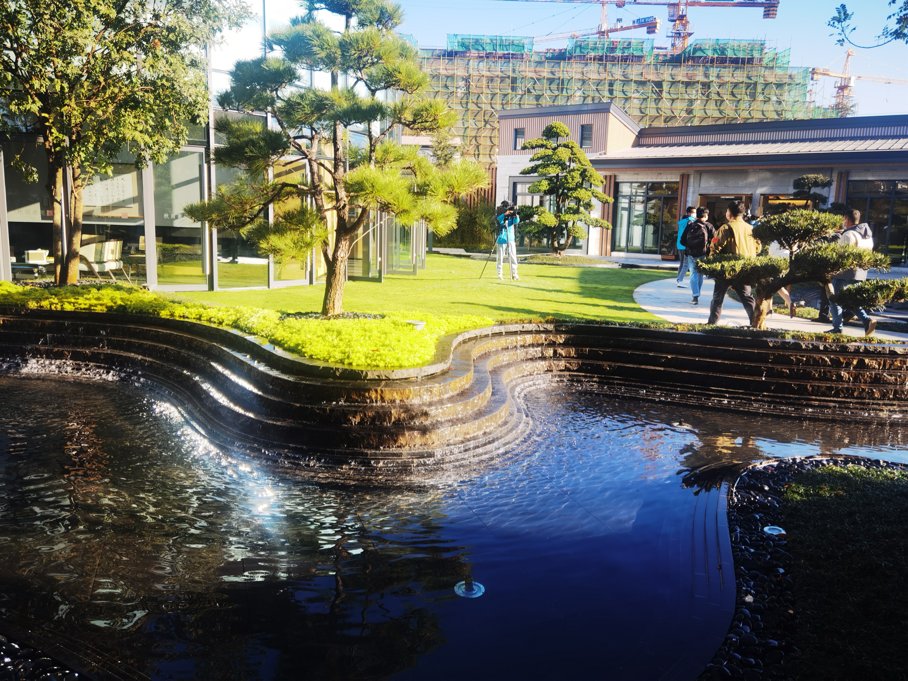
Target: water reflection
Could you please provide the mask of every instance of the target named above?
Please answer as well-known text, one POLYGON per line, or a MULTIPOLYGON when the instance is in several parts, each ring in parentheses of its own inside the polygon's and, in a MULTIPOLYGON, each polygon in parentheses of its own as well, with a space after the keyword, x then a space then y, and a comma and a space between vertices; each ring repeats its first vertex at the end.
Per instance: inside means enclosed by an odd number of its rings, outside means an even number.
POLYGON ((866 429, 700 411, 609 398, 592 387, 553 384, 528 395, 527 409, 540 418, 531 439, 502 456, 503 463, 454 483, 408 490, 352 489, 317 486, 276 473, 240 455, 213 448, 172 408, 124 386, 0 375, 0 619, 30 626, 101 663, 104 673, 172 679, 320 679, 599 678, 606 667, 614 679, 693 678, 723 638, 729 615, 721 595, 703 588, 692 531, 720 481, 750 461, 766 457, 840 452, 899 457, 903 437, 897 429, 866 429), (452 586, 470 575, 488 588, 482 600, 458 599, 452 586))

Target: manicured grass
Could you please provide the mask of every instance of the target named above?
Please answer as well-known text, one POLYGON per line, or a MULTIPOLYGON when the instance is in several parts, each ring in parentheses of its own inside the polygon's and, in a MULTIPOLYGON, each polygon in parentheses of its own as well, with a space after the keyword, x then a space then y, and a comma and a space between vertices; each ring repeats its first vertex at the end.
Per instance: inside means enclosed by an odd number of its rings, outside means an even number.
MULTIPOLYGON (((670 275, 659 271, 520 265, 520 282, 497 281, 494 262, 489 263, 482 278, 483 261, 442 255, 429 255, 426 269, 414 276, 389 275, 383 283, 349 281, 345 287, 344 311, 384 314, 401 313, 415 319, 445 315, 480 316, 495 321, 537 321, 549 319, 576 319, 621 322, 653 322, 659 320, 633 302, 633 290, 640 285, 670 275)), ((260 291, 185 292, 174 295, 180 299, 214 305, 251 306, 287 312, 315 312, 321 309, 323 287, 319 285, 260 291)))
POLYGON ((390 276, 382 283, 350 281, 345 287, 345 311, 382 316, 378 318, 339 318, 297 317, 296 313, 316 313, 321 309, 322 285, 276 289, 178 293, 165 297, 130 286, 85 286, 56 289, 27 288, 0 282, 0 303, 26 308, 123 312, 185 319, 230 327, 258 337, 307 358, 363 369, 390 369, 427 365, 435 359, 438 342, 445 336, 502 322, 564 320, 659 323, 658 319, 635 304, 632 295, 636 286, 666 276, 665 272, 528 265, 520 268, 521 281, 497 280, 493 262, 480 280, 484 262, 455 257, 429 256, 427 269, 414 276, 390 276), (410 322, 424 322, 422 329, 410 322))
POLYGON ((793 558, 792 573, 797 622, 790 643, 802 651, 797 660, 792 660, 791 679, 908 679, 905 652, 908 648, 908 532, 904 529, 908 511, 908 472, 850 466, 842 468, 826 467, 801 473, 783 496, 783 511, 789 551, 793 558))

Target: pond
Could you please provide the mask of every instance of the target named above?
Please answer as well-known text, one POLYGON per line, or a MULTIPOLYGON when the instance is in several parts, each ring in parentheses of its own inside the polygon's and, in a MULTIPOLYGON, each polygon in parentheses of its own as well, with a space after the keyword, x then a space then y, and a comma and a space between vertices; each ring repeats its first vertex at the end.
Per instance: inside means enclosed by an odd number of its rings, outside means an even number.
POLYGON ((724 530, 720 483, 749 461, 776 456, 845 453, 906 461, 899 431, 736 415, 615 399, 591 386, 551 381, 524 391, 534 424, 531 436, 494 465, 461 480, 397 489, 323 486, 279 474, 206 442, 174 407, 128 384, 0 375, 0 630, 29 628, 37 646, 61 643, 84 664, 104 668, 95 678, 242 679, 694 679, 723 640, 734 604, 734 577, 724 530), (460 599, 453 587, 469 575, 486 587, 481 599, 460 599))

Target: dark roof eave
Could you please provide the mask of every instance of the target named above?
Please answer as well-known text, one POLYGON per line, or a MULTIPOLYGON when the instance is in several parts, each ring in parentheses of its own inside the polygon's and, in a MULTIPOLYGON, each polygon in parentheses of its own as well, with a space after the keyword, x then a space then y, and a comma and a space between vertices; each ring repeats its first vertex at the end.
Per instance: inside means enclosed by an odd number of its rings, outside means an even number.
POLYGON ((665 158, 611 158, 590 159, 595 168, 671 168, 680 167, 713 168, 749 166, 766 166, 800 164, 815 165, 819 164, 844 165, 875 163, 903 163, 908 165, 908 151, 896 151, 888 153, 870 152, 836 153, 790 154, 753 155, 721 157, 713 158, 692 155, 692 156, 665 158))

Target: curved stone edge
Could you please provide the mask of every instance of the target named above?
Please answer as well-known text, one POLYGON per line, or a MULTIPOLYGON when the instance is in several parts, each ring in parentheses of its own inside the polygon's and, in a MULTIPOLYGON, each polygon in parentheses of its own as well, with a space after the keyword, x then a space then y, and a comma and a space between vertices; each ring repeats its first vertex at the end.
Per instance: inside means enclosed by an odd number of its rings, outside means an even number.
POLYGON ((793 597, 790 573, 791 557, 786 550, 786 539, 763 533, 763 526, 781 524, 778 510, 781 504, 780 497, 792 476, 806 470, 827 466, 857 465, 869 468, 884 468, 908 471, 908 464, 844 455, 774 459, 750 464, 728 488, 727 499, 728 534, 733 556, 737 593, 732 620, 723 643, 700 677, 702 681, 732 678, 789 678, 784 666, 786 659, 796 652, 785 638, 786 631, 769 631, 763 624, 764 614, 772 610, 776 622, 796 622, 797 610, 793 597))
POLYGON ((421 378, 357 380, 287 374, 285 359, 268 352, 249 351, 254 344, 234 333, 188 322, 118 315, 34 311, 0 318, 0 357, 6 356, 7 372, 33 365, 46 372, 93 375, 114 369, 127 380, 151 380, 220 444, 243 447, 283 466, 305 469, 338 468, 353 477, 436 470, 494 459, 507 439, 528 421, 512 397, 516 384, 538 382, 556 374, 596 382, 616 396, 735 411, 804 418, 841 419, 902 424, 908 402, 908 354, 905 347, 743 338, 595 324, 516 325, 477 331, 455 346, 447 372, 421 378))

